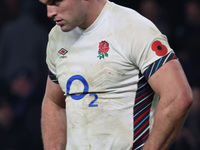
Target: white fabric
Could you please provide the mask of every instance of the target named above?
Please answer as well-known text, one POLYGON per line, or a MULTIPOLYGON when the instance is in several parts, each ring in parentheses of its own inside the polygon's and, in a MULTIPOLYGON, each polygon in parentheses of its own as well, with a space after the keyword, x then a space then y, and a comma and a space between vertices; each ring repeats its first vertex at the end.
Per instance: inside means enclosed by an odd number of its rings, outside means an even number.
POLYGON ((138 77, 140 71, 143 73, 148 66, 160 58, 151 48, 151 44, 156 40, 159 40, 168 47, 168 52, 172 51, 169 46, 166 37, 160 33, 154 24, 133 10, 120 6, 108 1, 98 18, 88 29, 84 30, 77 28, 69 32, 62 32, 59 26, 55 26, 52 30, 49 36, 49 41, 47 51, 47 63, 50 70, 57 78, 62 89, 67 96, 66 101, 67 127, 67 150, 130 150, 133 144, 133 109, 135 97, 137 89, 138 77), (99 42, 106 41, 109 45, 108 56, 100 59, 98 54, 99 48, 99 42), (63 48, 68 52, 64 55, 60 54, 59 50, 63 48), (70 94, 83 94, 78 96, 70 94), (67 89, 67 84, 69 88, 67 89))

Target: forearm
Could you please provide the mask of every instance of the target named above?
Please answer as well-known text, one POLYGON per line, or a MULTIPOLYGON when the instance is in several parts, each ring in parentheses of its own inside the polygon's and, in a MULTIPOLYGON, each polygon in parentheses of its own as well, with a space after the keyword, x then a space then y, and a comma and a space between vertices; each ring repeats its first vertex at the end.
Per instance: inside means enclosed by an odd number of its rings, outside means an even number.
POLYGON ((65 150, 66 142, 66 120, 65 109, 60 107, 54 103, 50 100, 45 100, 43 101, 42 110, 42 120, 41 118, 42 134, 43 142, 44 146, 44 150, 65 150))
MULTIPOLYGON (((181 100, 175 100, 168 106, 164 105, 165 102, 166 101, 161 99, 159 104, 156 112, 155 117, 153 128, 151 133, 144 146, 142 150, 165 150, 169 148, 170 146, 174 141, 183 125, 187 116, 189 110, 190 104, 188 100, 188 104, 181 104, 180 101, 181 100)), ((184 103, 184 99, 183 98, 183 103, 184 103)))

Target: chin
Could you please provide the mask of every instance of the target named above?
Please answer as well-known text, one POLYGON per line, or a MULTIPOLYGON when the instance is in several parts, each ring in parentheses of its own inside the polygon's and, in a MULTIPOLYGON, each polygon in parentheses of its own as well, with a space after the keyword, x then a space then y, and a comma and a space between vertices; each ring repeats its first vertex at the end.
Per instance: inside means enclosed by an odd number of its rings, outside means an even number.
POLYGON ((61 30, 64 32, 68 32, 74 29, 76 27, 68 26, 60 26, 61 30))

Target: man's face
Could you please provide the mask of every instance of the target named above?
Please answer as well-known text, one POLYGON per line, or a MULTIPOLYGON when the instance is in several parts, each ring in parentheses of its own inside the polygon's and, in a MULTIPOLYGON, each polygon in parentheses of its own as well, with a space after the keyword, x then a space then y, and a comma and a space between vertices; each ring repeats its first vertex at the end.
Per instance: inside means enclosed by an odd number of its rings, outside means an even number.
POLYGON ((70 31, 76 27, 78 26, 82 28, 86 28, 85 23, 86 25, 87 19, 86 21, 87 15, 87 4, 86 6, 87 1, 85 0, 41 0, 39 1, 47 5, 47 15, 48 17, 53 19, 56 23, 56 24, 60 26, 62 31, 66 32, 70 31))

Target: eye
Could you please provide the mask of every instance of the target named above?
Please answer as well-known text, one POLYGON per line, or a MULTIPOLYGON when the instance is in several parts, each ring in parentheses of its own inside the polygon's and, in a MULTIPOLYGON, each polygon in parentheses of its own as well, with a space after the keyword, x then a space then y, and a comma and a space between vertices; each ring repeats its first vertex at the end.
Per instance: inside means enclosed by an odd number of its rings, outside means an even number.
POLYGON ((57 5, 55 6, 59 5, 59 3, 63 0, 48 0, 47 5, 57 5))
POLYGON ((49 0, 47 3, 47 5, 55 5, 56 1, 57 0, 49 0))

